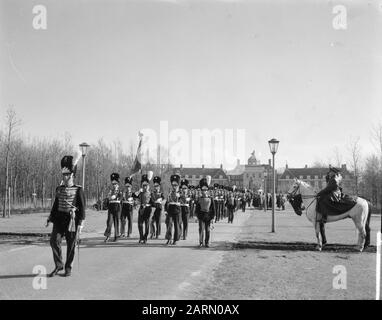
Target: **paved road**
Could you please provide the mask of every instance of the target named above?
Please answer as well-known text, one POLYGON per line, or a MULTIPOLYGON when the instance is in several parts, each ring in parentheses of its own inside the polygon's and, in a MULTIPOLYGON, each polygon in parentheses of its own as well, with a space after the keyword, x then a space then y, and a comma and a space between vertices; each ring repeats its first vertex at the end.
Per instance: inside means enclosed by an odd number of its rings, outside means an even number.
POLYGON ((196 293, 201 284, 206 283, 221 260, 226 247, 225 242, 233 242, 240 231, 241 227, 254 211, 252 210, 245 213, 237 213, 234 224, 228 224, 226 220, 216 223, 213 232, 211 248, 198 248, 198 223, 189 223, 189 239, 180 241, 177 246, 165 246, 165 239, 149 240, 146 245, 138 244, 137 227, 135 223, 133 234, 134 238, 107 243, 103 243, 103 223, 96 232, 84 233, 80 251, 80 264, 79 269, 76 256, 72 276, 68 278, 58 276, 53 278, 36 277, 33 268, 40 265, 46 268, 46 272, 50 272, 54 266, 48 238, 16 238, 2 239, 0 247, 0 299, 184 299, 197 299, 196 293), (32 283, 42 284, 46 281, 47 289, 35 290, 32 283))
MULTIPOLYGON (((355 251, 356 233, 353 222, 349 219, 326 225, 329 245, 323 252, 316 252, 314 231, 312 226, 305 216, 296 216, 291 208, 281 212, 276 211, 276 233, 270 233, 271 213, 251 209, 244 213, 237 211, 234 224, 229 224, 225 221, 215 224, 211 248, 198 248, 197 223, 190 223, 188 240, 178 242, 178 246, 165 246, 166 239, 151 240, 145 245, 138 244, 138 229, 134 223, 133 238, 105 244, 103 234, 106 218, 103 213, 89 212, 81 246, 79 270, 76 257, 72 277, 36 278, 32 269, 38 265, 43 265, 49 273, 53 268, 53 260, 47 237, 10 237, 0 236, 0 299, 191 299, 346 299, 372 299, 375 285, 375 236, 380 224, 380 216, 373 216, 371 220, 372 235, 371 239, 372 247, 362 254, 355 251), (332 287, 334 265, 344 265, 348 271, 348 289, 334 291, 332 287), (45 280, 48 288, 37 290, 32 287, 39 279, 42 284, 45 280)), ((0 225, 0 232, 20 230, 25 231, 47 232, 51 230, 43 228, 44 214, 15 217, 0 225), (28 223, 27 219, 34 219, 28 223)))

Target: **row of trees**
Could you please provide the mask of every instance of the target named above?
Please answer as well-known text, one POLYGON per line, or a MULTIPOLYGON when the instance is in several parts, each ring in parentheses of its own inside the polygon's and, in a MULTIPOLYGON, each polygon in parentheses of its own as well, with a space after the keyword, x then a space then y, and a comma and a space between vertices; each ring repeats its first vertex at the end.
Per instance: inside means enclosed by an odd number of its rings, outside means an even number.
MULTIPOLYGON (((13 109, 9 108, 6 115, 6 130, 0 131, 0 158, 3 165, 0 167, 1 205, 2 215, 6 216, 10 204, 11 209, 32 208, 49 208, 54 200, 55 190, 60 183, 62 178, 60 171, 60 163, 62 156, 67 154, 75 156, 79 152, 79 146, 73 144, 71 136, 66 133, 63 138, 40 139, 21 136, 19 130, 22 124, 13 109)), ((101 139, 91 145, 86 156, 86 182, 85 195, 90 206, 97 200, 105 197, 105 193, 110 183, 110 174, 117 171, 121 176, 121 181, 129 175, 137 152, 131 142, 128 152, 124 152, 120 141, 115 141, 111 144, 106 143, 101 139)), ((142 165, 142 170, 152 170, 156 174, 163 174, 172 168, 165 157, 161 157, 161 162, 166 164, 161 166, 156 165, 157 161, 153 159, 142 165)), ((82 184, 82 161, 80 159, 77 170, 76 183, 82 184)), ((137 186, 139 182, 137 178, 133 181, 137 186)), ((162 150, 161 154, 168 154, 162 150)))
MULTIPOLYGON (((22 124, 13 109, 9 108, 6 115, 6 125, 4 130, 0 130, 0 157, 2 165, 0 169, 0 182, 1 190, 0 199, 1 209, 4 217, 10 203, 12 208, 50 207, 54 198, 55 188, 61 181, 61 176, 59 168, 61 157, 66 154, 76 155, 79 151, 79 147, 73 144, 71 136, 66 133, 63 138, 40 139, 22 136, 19 131, 22 124)), ((136 149, 131 142, 127 153, 123 151, 122 143, 118 140, 109 145, 101 139, 92 144, 86 156, 86 183, 85 194, 89 204, 105 197, 105 193, 109 185, 111 172, 119 172, 122 180, 129 175, 136 155, 136 149)), ((382 123, 375 127, 372 133, 372 140, 375 146, 375 153, 363 158, 359 138, 353 138, 346 147, 348 156, 346 161, 355 177, 355 188, 354 193, 369 199, 382 211, 382 123)), ((151 159, 143 165, 143 171, 152 170, 155 175, 169 175, 172 167, 168 159, 168 152, 162 148, 159 153, 161 166, 156 165, 158 159, 151 159)), ((328 162, 340 167, 344 159, 344 154, 336 147, 334 151, 334 157, 328 162)), ((80 160, 77 171, 77 183, 82 183, 82 161, 80 160)), ((327 167, 327 163, 318 162, 313 165, 327 167)), ((134 187, 138 187, 139 179, 134 179, 134 187)), ((169 187, 166 178, 164 180, 165 188, 169 187)))
POLYGON ((352 137, 345 147, 345 151, 341 152, 338 147, 334 147, 332 157, 326 161, 316 161, 313 165, 313 167, 328 167, 329 162, 330 163, 340 168, 342 164, 347 163, 351 172, 354 177, 354 188, 353 193, 369 200, 382 212, 382 123, 380 123, 372 129, 371 136, 371 140, 374 146, 374 152, 365 157, 363 155, 359 137, 352 137))

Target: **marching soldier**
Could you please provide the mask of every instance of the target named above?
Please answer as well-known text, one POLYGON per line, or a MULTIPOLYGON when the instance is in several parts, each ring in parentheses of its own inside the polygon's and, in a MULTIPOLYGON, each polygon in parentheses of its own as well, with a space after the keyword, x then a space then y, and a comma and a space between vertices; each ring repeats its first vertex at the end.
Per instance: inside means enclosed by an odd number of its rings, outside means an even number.
POLYGON ((162 205, 162 201, 164 200, 164 196, 162 192, 160 191, 161 181, 161 177, 157 176, 153 178, 154 190, 151 194, 151 197, 153 202, 153 206, 155 209, 151 221, 151 239, 155 236, 156 240, 157 239, 161 232, 161 227, 162 205))
POLYGON ((130 177, 126 177, 125 180, 125 188, 122 194, 122 201, 121 224, 121 236, 129 238, 132 233, 133 217, 134 199, 134 195, 132 191, 132 178, 130 177), (126 233, 126 218, 128 223, 127 234, 126 233))
POLYGON ((108 193, 108 211, 107 226, 104 234, 106 238, 105 238, 104 242, 107 242, 109 239, 111 234, 111 230, 114 224, 114 242, 116 242, 119 236, 119 232, 120 230, 119 226, 119 222, 121 218, 121 207, 122 193, 119 187, 119 181, 120 177, 118 173, 112 173, 110 177, 111 181, 111 187, 108 193))
POLYGON ((149 191, 149 183, 150 179, 147 174, 143 174, 141 180, 141 186, 142 188, 140 192, 136 195, 139 201, 140 205, 138 213, 138 228, 140 236, 139 243, 146 243, 149 231, 149 225, 152 208, 153 202, 151 197, 151 193, 149 191), (146 226, 143 232, 143 224, 146 226))
POLYGON ((224 203, 223 186, 221 185, 219 185, 218 194, 218 198, 219 208, 218 206, 219 211, 219 215, 221 220, 225 218, 224 213, 224 203))
POLYGON ((192 184, 189 189, 190 189, 190 217, 193 218, 194 216, 195 205, 196 193, 195 188, 192 184))
POLYGON ((215 211, 216 209, 215 223, 219 221, 220 219, 220 200, 218 192, 218 184, 216 183, 215 182, 212 192, 214 203, 215 211))
POLYGON ((175 245, 178 240, 179 242, 180 236, 180 215, 181 217, 180 200, 179 188, 180 176, 176 174, 175 175, 171 175, 170 180, 172 187, 172 189, 168 196, 166 204, 166 210, 168 214, 168 223, 166 235, 167 243, 167 246, 170 242, 172 237, 172 228, 174 225, 174 230, 173 243, 171 244, 175 245))
POLYGON ((197 201, 196 208, 195 212, 198 218, 199 222, 199 247, 202 247, 204 242, 205 247, 209 247, 210 231, 210 226, 215 216, 215 205, 214 207, 215 202, 213 197, 208 195, 208 182, 206 178, 202 178, 199 183, 201 190, 201 195, 197 201))
POLYGON ((65 235, 67 246, 67 251, 65 267, 65 276, 70 276, 75 253, 75 249, 77 234, 81 233, 84 224, 85 216, 85 199, 82 187, 74 184, 74 179, 77 167, 77 162, 73 162, 73 156, 64 156, 61 161, 61 165, 63 178, 63 184, 56 188, 55 200, 49 217, 47 220, 47 227, 52 221, 53 228, 50 239, 50 244, 53 252, 53 256, 55 264, 55 269, 47 276, 54 277, 59 271, 63 270, 64 266, 62 259, 61 241, 65 235))
POLYGON ((190 204, 191 200, 188 187, 189 183, 187 179, 182 179, 181 182, 181 193, 180 197, 181 215, 180 231, 181 231, 183 240, 186 240, 187 235, 188 231, 188 221, 190 213, 190 204))
POLYGON ((235 197, 232 191, 229 191, 229 193, 226 200, 225 205, 227 209, 228 215, 228 223, 233 223, 234 216, 234 212, 237 205, 235 197))

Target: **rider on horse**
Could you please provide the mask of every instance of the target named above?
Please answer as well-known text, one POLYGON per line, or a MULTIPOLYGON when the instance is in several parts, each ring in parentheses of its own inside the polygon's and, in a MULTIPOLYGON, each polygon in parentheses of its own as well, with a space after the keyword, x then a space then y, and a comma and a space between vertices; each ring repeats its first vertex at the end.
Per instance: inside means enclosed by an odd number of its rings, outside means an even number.
POLYGON ((333 215, 341 214, 353 208, 356 203, 356 198, 343 194, 342 189, 340 186, 342 179, 341 171, 338 168, 330 167, 326 177, 327 186, 316 195, 317 199, 317 210, 322 216, 321 223, 325 223, 327 219, 328 214, 333 215))

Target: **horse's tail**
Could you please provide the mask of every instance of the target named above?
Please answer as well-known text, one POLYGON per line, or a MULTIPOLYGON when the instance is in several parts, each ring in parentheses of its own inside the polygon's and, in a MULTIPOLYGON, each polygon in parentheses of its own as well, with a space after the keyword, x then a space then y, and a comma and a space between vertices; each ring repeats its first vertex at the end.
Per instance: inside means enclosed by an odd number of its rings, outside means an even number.
POLYGON ((366 235, 364 247, 365 248, 370 245, 370 236, 371 232, 369 224, 370 224, 370 221, 372 209, 372 205, 370 201, 368 200, 366 200, 368 205, 368 211, 365 226, 366 235))

